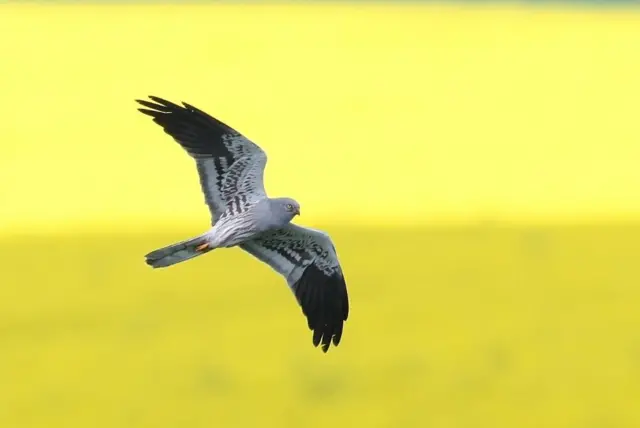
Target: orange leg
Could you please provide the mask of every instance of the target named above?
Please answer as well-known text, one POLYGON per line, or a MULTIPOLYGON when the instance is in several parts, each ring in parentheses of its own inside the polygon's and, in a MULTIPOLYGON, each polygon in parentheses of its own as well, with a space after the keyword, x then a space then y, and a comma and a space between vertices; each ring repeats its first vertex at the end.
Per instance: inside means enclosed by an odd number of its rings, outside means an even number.
POLYGON ((202 251, 208 248, 209 246, 209 245, 207 242, 196 247, 196 251, 202 251))

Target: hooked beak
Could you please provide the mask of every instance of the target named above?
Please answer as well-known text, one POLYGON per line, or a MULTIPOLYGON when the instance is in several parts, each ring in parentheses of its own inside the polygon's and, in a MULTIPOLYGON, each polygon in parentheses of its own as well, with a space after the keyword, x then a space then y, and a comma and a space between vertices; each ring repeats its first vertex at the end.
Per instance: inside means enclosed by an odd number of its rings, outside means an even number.
POLYGON ((300 209, 298 208, 294 211, 295 215, 298 215, 299 217, 300 213, 300 209))

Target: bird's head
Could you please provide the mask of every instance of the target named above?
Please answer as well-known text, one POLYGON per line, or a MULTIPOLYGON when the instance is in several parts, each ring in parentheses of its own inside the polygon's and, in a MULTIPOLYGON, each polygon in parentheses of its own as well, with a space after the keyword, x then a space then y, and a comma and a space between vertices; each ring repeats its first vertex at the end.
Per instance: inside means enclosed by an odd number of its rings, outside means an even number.
POLYGON ((298 202, 291 198, 276 198, 272 200, 272 210, 277 216, 281 220, 286 223, 290 222, 296 215, 300 215, 300 206, 298 202))

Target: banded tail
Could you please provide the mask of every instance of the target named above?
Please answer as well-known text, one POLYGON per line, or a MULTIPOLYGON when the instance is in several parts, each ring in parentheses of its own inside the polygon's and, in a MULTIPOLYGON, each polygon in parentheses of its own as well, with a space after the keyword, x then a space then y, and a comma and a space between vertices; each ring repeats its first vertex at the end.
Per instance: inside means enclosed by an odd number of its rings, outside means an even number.
POLYGON ((208 243, 205 233, 194 238, 176 243, 153 251, 149 253, 145 256, 147 264, 154 268, 158 268, 170 266, 190 259, 201 255, 213 250, 213 247, 201 247, 208 243))

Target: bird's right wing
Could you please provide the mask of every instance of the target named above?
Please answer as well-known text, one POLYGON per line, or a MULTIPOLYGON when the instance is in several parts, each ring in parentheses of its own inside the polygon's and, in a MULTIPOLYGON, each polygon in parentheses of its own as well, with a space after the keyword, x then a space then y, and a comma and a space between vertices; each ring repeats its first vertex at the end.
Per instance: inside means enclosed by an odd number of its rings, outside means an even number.
POLYGON ((332 341, 336 347, 341 339, 344 323, 347 319, 349 311, 349 302, 345 279, 341 269, 333 243, 327 234, 321 231, 290 224, 282 228, 266 232, 247 242, 240 244, 241 248, 267 264, 286 278, 289 286, 293 292, 308 322, 308 326, 313 332, 313 346, 322 343, 322 350, 326 353, 332 341))
POLYGON ((181 106, 155 96, 148 96, 154 103, 143 100, 135 100, 146 108, 137 109, 150 117, 169 135, 185 149, 190 156, 195 160, 205 201, 209 208, 213 224, 217 221, 237 192, 241 192, 237 196, 244 195, 244 200, 264 194, 263 173, 266 162, 266 155, 261 148, 232 128, 195 107, 183 102, 181 106))

